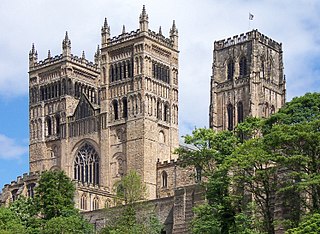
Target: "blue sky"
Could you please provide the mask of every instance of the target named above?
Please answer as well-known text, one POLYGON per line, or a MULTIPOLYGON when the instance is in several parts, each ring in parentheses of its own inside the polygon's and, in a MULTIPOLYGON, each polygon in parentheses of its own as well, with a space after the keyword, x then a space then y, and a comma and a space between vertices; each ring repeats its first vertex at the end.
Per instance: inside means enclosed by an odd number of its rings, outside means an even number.
POLYGON ((320 65, 320 0, 263 0, 259 1, 249 0, 174 0, 97 0, 93 1, 77 0, 0 0, 0 7, 0 149, 0 187, 13 180, 19 175, 28 171, 28 141, 29 137, 28 122, 28 53, 33 42, 38 52, 40 61, 45 58, 50 48, 52 56, 61 53, 61 43, 67 30, 72 43, 72 54, 81 55, 84 50, 88 59, 93 60, 93 55, 100 40, 100 29, 106 16, 113 36, 120 34, 124 23, 127 31, 138 29, 138 19, 144 3, 149 17, 149 27, 156 32, 161 25, 163 34, 167 36, 174 18, 179 31, 180 66, 179 75, 179 120, 180 136, 189 133, 195 126, 200 127, 208 126, 209 89, 212 61, 212 50, 214 41, 233 36, 256 28, 264 34, 283 44, 285 73, 287 80, 287 101, 293 97, 302 95, 307 92, 319 91, 320 65), (249 23, 248 16, 250 11, 254 16, 254 20, 249 23))

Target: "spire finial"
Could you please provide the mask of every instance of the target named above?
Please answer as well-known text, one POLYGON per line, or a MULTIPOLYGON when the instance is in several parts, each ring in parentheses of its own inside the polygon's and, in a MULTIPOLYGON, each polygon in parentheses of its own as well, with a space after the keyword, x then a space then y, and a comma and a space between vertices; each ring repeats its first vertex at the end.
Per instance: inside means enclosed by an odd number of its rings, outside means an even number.
POLYGON ((173 22, 172 26, 170 30, 170 36, 175 36, 173 35, 177 36, 178 34, 178 30, 175 23, 175 20, 173 20, 173 22))
POLYGON ((125 34, 126 30, 125 32, 125 25, 123 25, 122 32, 122 34, 125 34))
POLYGON ((82 51, 82 59, 85 59, 85 51, 82 51))
POLYGON ((162 35, 162 29, 160 25, 159 30, 159 35, 162 35))
POLYGON ((52 51, 48 50, 48 58, 51 58, 51 52, 52 51))
POLYGON ((146 12, 145 5, 143 5, 142 14, 144 16, 146 16, 146 12))
POLYGON ((66 31, 65 37, 62 43, 63 55, 71 55, 71 42, 68 36, 68 32, 66 31))
POLYGON ((148 31, 148 16, 146 12, 145 5, 143 5, 142 12, 140 15, 139 21, 140 23, 140 31, 144 32, 148 31))

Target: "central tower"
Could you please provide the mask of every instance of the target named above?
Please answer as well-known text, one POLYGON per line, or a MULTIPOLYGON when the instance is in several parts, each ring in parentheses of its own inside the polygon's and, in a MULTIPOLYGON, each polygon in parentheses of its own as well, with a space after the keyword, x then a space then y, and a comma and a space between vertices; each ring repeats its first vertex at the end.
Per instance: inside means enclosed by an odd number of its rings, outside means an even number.
POLYGON ((148 16, 144 6, 139 18, 140 27, 136 31, 126 32, 124 25, 121 34, 116 37, 110 38, 110 30, 106 18, 101 31, 102 40, 101 47, 101 107, 102 125, 109 131, 102 131, 102 139, 110 139, 109 147, 103 150, 108 151, 110 168, 109 175, 112 185, 118 176, 130 170, 136 170, 142 177, 148 188, 149 198, 156 198, 156 164, 158 160, 162 161, 174 159, 176 156, 171 152, 178 147, 178 57, 178 32, 174 21, 171 29, 169 39, 162 35, 161 26, 158 33, 150 30, 148 26, 148 16))
POLYGON ((275 41, 267 37, 256 30, 244 34, 238 35, 228 39, 216 41, 214 44, 213 61, 211 83, 211 95, 209 117, 210 127, 217 131, 224 130, 233 130, 236 125, 244 120, 246 116, 261 117, 267 117, 275 112, 285 104, 286 93, 285 86, 285 78, 283 72, 282 44, 275 41))

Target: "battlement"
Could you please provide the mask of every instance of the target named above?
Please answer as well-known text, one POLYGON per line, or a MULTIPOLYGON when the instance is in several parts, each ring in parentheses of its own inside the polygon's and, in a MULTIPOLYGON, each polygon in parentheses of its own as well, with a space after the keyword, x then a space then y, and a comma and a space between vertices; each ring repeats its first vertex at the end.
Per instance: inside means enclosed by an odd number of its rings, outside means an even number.
POLYGON ((38 171, 34 172, 25 173, 21 176, 17 176, 17 179, 15 181, 11 181, 11 183, 9 184, 5 184, 3 190, 9 189, 10 187, 14 187, 14 186, 22 184, 27 181, 34 180, 38 179, 38 178, 40 174, 40 172, 38 171))
POLYGON ((71 54, 71 56, 65 56, 62 54, 51 57, 49 57, 45 59, 38 62, 35 62, 33 66, 29 68, 31 69, 29 70, 34 70, 57 64, 64 61, 69 61, 92 70, 97 71, 98 71, 98 65, 84 58, 71 54))
POLYGON ((261 33, 256 29, 251 31, 244 34, 236 35, 232 37, 214 42, 214 50, 220 50, 235 45, 242 43, 248 42, 253 40, 257 40, 261 43, 274 49, 278 51, 282 51, 282 44, 277 42, 261 33))
MULTIPOLYGON (((142 35, 142 33, 139 28, 136 31, 132 31, 128 33, 126 32, 121 34, 117 36, 112 37, 108 43, 108 46, 111 46, 119 44, 123 42, 131 40, 136 38, 142 35)), ((157 33, 149 29, 147 35, 152 39, 166 46, 166 47, 173 48, 173 41, 169 38, 167 38, 160 33, 157 33)))
POLYGON ((157 165, 157 169, 160 168, 175 166, 178 164, 179 164, 180 160, 178 159, 171 159, 170 161, 166 160, 161 162, 160 161, 158 158, 157 165))

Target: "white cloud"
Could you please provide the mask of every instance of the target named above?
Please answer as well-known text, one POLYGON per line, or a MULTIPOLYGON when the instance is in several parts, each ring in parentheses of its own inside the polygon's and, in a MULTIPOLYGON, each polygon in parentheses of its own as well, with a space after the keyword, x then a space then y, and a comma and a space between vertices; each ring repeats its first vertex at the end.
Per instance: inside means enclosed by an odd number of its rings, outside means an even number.
POLYGON ((319 91, 320 79, 320 68, 312 61, 319 60, 320 53, 320 34, 318 25, 320 25, 320 1, 312 0, 263 0, 259 1, 247 0, 230 1, 210 0, 193 1, 189 0, 135 0, 97 0, 93 3, 83 0, 49 0, 45 1, 39 0, 28 1, 24 0, 2 0, 0 10, 0 26, 2 24, 0 42, 0 96, 9 96, 26 95, 28 91, 28 53, 34 41, 38 51, 40 59, 44 59, 49 48, 52 55, 61 53, 61 42, 67 29, 72 42, 72 52, 79 55, 85 49, 87 58, 92 58, 97 46, 100 42, 100 30, 104 17, 108 18, 112 35, 115 36, 121 32, 124 23, 127 31, 136 30, 139 24, 139 16, 143 4, 145 4, 149 18, 149 25, 152 30, 157 31, 161 24, 164 35, 168 35, 173 19, 175 19, 179 32, 180 67, 179 73, 180 81, 179 85, 180 93, 180 134, 190 133, 190 125, 199 127, 208 126, 209 92, 212 58, 212 47, 214 41, 229 37, 256 28, 264 34, 283 44, 285 72, 287 79, 287 85, 288 99, 309 91, 319 91), (255 16, 249 27, 248 15, 249 11, 255 16))
POLYGON ((0 159, 20 159, 22 155, 26 154, 28 151, 28 147, 23 145, 21 145, 14 140, 2 134, 0 134, 0 159))

